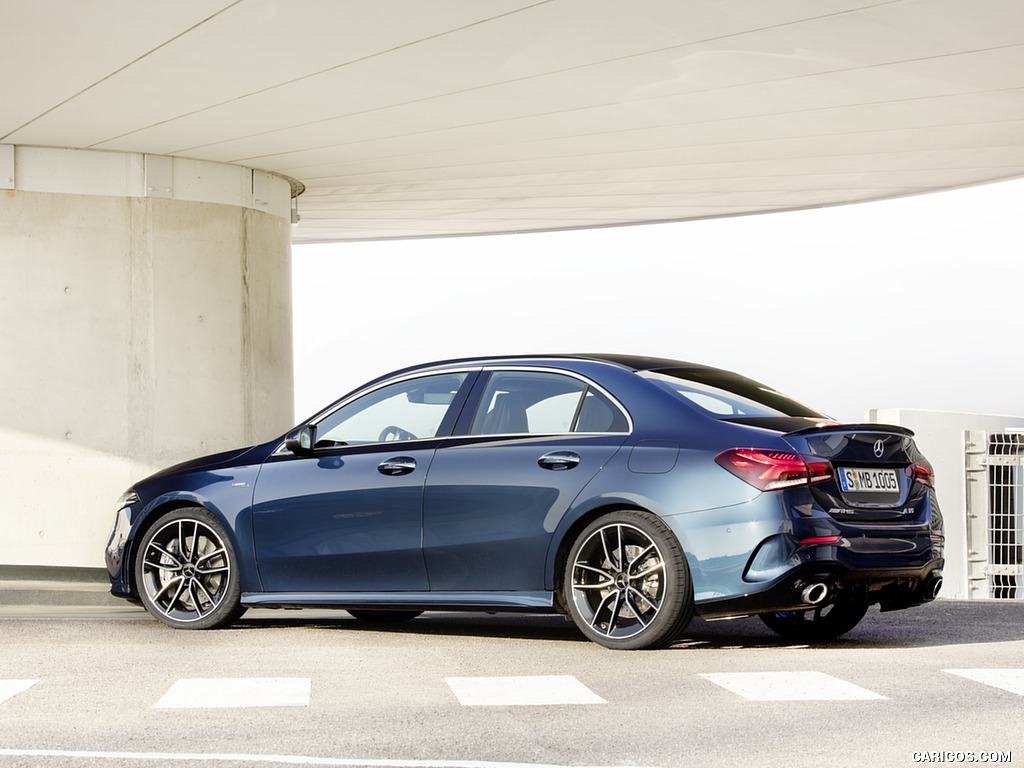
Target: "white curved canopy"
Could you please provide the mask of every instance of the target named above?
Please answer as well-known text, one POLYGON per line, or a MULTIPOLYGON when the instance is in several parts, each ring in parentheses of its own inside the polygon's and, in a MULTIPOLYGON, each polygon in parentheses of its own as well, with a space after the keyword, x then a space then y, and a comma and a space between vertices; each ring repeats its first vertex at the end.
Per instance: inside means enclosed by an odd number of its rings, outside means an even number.
POLYGON ((382 0, 183 0, 150 4, 134 0, 5 0, 0 7, 0 144, 107 149, 231 162, 280 173, 305 184, 295 242, 523 231, 685 219, 826 205, 916 193, 1024 175, 1024 4, 1017 0, 382 0))

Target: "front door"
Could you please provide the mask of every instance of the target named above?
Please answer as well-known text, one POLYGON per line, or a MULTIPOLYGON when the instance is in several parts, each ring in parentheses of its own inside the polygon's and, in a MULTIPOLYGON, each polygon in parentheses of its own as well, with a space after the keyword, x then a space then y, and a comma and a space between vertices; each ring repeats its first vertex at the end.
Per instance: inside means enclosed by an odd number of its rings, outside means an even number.
POLYGON ((424 482, 436 449, 453 420, 447 418, 467 373, 423 376, 377 387, 344 403, 314 424, 316 440, 310 451, 298 454, 282 449, 264 464, 255 484, 253 511, 254 547, 264 592, 423 591, 429 587, 421 548, 424 482))

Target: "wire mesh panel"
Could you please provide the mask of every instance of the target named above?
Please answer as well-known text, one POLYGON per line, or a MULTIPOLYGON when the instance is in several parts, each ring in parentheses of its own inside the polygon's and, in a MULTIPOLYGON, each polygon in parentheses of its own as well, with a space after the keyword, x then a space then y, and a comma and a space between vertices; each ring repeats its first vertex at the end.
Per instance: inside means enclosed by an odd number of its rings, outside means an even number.
POLYGON ((990 596, 994 598, 1016 599, 1024 586, 1024 563, 1022 559, 1022 545, 1024 541, 1024 515, 1021 510, 1024 496, 1024 436, 1018 433, 996 433, 989 436, 989 503, 988 568, 990 596))
POLYGON ((999 599, 1024 599, 1024 433, 1007 431, 1000 433, 969 433, 967 441, 969 578, 971 583, 971 596, 999 599))

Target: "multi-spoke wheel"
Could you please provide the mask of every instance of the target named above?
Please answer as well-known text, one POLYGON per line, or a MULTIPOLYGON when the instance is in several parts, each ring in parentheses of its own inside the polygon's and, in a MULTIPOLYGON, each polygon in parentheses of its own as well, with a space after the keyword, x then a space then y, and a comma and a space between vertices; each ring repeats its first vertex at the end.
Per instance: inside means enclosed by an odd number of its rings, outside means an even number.
POLYGON ((763 614, 759 617, 771 629, 785 639, 801 642, 823 642, 837 638, 854 628, 864 617, 868 609, 868 605, 842 605, 831 604, 802 611, 788 611, 763 614))
POLYGON ((142 538, 135 565, 136 581, 141 599, 149 612, 168 625, 179 628, 203 629, 225 626, 241 615, 239 579, 235 555, 225 531, 216 518, 204 509, 196 507, 175 510, 160 518, 142 538))
POLYGON ((681 547, 673 534, 661 520, 650 513, 634 510, 621 510, 601 517, 582 531, 569 553, 564 578, 564 601, 575 623, 586 636, 604 646, 617 649, 637 649, 661 647, 674 641, 690 621, 693 613, 693 598, 688 567, 681 547))

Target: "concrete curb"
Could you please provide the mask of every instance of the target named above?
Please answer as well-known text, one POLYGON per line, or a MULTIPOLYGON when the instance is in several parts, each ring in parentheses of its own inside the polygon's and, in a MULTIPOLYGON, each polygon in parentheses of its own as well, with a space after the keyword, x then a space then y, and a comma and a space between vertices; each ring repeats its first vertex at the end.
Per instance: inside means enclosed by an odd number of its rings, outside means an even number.
POLYGON ((113 607, 125 605, 124 601, 109 595, 109 582, 105 569, 99 568, 0 565, 0 605, 25 606, 35 605, 48 606, 82 606, 113 607))

